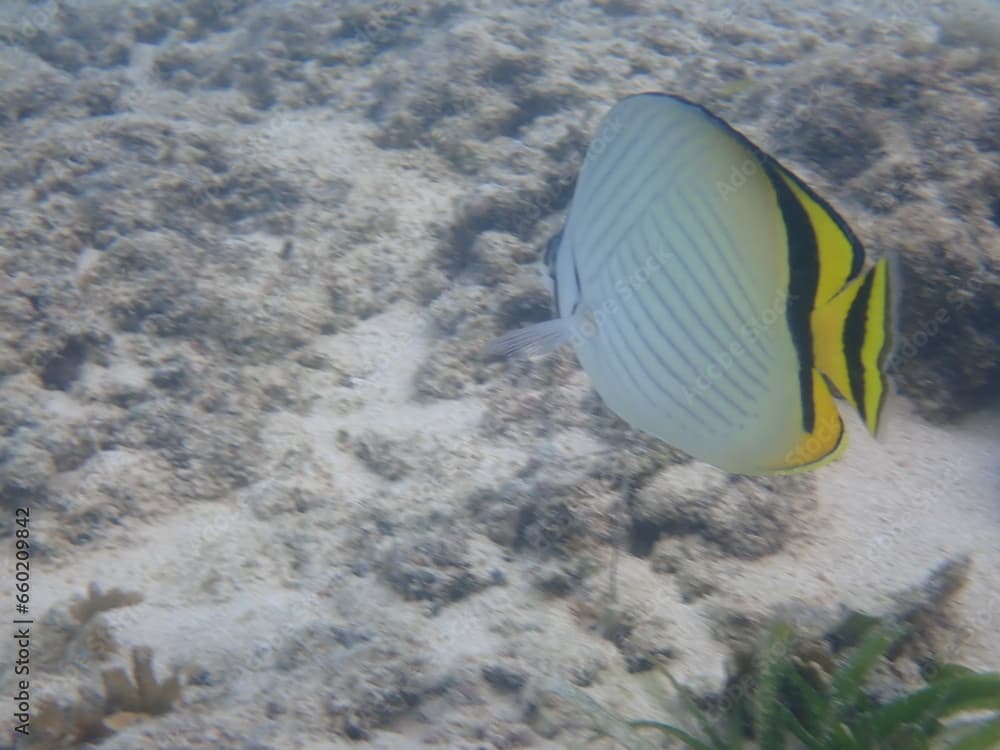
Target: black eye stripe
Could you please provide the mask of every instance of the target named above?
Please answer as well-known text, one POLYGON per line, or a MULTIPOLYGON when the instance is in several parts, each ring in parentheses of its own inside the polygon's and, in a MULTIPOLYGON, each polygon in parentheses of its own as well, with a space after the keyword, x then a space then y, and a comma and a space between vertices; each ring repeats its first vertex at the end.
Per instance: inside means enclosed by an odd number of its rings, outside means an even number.
POLYGON ((561 230, 551 237, 547 243, 543 258, 544 262, 548 268, 550 275, 554 275, 555 271, 555 263, 563 233, 561 230))
POLYGON ((573 255, 573 268, 576 287, 576 300, 574 303, 573 309, 571 313, 575 313, 581 297, 581 287, 578 269, 576 262, 575 255, 573 255))

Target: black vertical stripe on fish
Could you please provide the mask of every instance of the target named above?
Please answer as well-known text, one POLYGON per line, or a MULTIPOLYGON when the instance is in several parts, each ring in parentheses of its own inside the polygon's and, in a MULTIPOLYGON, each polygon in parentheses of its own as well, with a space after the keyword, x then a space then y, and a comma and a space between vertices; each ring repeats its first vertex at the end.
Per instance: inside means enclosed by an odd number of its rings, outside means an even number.
POLYGON ((551 276, 555 277, 555 266, 556 260, 563 235, 563 229, 553 235, 547 242, 543 257, 543 261, 548 269, 551 276))
POLYGON ((555 302, 556 313, 558 317, 562 317, 562 311, 560 308, 560 302, 558 276, 556 264, 559 247, 563 236, 563 231, 561 230, 549 239, 544 252, 543 260, 547 268, 549 277, 551 281, 553 298, 555 302))
POLYGON ((582 294, 582 290, 579 276, 579 272, 575 254, 571 251, 571 258, 573 270, 576 289, 576 296, 572 310, 570 311, 570 315, 575 313, 580 301, 582 294))
POLYGON ((869 273, 865 278, 848 312, 844 325, 842 342, 851 392, 858 410, 864 419, 868 419, 865 407, 865 375, 862 357, 867 321, 867 313, 875 274, 869 273))
POLYGON ((791 190, 767 160, 761 163, 773 186, 786 230, 788 250, 789 280, 788 297, 786 303, 786 319, 799 362, 799 377, 803 432, 810 434, 815 430, 815 410, 812 372, 814 365, 814 357, 811 318, 819 283, 819 257, 816 236, 806 211, 791 190))

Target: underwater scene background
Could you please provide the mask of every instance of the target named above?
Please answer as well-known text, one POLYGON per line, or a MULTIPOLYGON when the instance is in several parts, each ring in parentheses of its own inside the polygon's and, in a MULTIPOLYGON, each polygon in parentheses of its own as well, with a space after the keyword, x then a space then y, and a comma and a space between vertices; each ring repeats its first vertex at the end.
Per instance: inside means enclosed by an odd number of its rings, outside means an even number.
POLYGON ((10 619, 31 618, 29 647, 3 637, 4 746, 130 748, 562 748, 587 746, 594 713, 550 686, 573 686, 620 716, 686 721, 662 669, 718 710, 741 657, 770 621, 788 622, 816 649, 836 649, 830 633, 857 613, 905 623, 909 636, 885 658, 879 681, 885 695, 916 688, 926 663, 959 662, 977 670, 1000 670, 1000 9, 996 3, 859 1, 693 3, 652 0, 116 1, 5 2, 0 7, 0 522, 11 565, 3 599, 10 619), (490 338, 554 314, 539 265, 547 240, 561 228, 583 156, 601 118, 622 96, 646 91, 674 92, 708 107, 792 169, 843 214, 872 257, 893 256, 902 280, 887 416, 878 440, 847 414, 851 446, 842 459, 814 473, 767 478, 727 475, 629 427, 605 408, 570 350, 542 359, 484 357, 490 338), (15 566, 30 555, 30 596, 16 612, 15 566), (19 704, 29 703, 31 737, 16 730, 19 704), (30 674, 14 671, 23 647, 30 650, 30 674))

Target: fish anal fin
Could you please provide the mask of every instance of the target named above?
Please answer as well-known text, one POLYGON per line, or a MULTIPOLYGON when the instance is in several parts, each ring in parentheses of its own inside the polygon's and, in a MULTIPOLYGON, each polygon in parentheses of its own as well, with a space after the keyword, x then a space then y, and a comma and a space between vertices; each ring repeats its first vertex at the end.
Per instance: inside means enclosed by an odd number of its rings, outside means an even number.
POLYGON ((847 401, 856 407, 870 432, 876 434, 881 408, 888 388, 883 364, 890 345, 891 305, 888 260, 883 258, 867 271, 852 281, 833 298, 813 311, 812 320, 815 364, 847 401))
POLYGON ((811 432, 803 432, 792 447, 785 455, 781 464, 768 468, 768 473, 789 474, 813 470, 834 460, 846 449, 847 440, 842 421, 832 394, 821 374, 813 368, 814 426, 811 432))

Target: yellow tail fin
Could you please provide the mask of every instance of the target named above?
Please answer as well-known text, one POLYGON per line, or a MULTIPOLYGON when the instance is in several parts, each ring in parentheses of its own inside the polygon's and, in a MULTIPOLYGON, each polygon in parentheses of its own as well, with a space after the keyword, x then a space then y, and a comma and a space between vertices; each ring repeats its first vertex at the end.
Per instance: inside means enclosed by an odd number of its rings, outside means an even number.
POLYGON ((890 308, 889 267, 887 259, 883 258, 867 271, 852 281, 827 303, 813 311, 812 322, 815 364, 845 398, 857 408, 870 432, 875 435, 887 387, 884 365, 890 346, 890 308))

